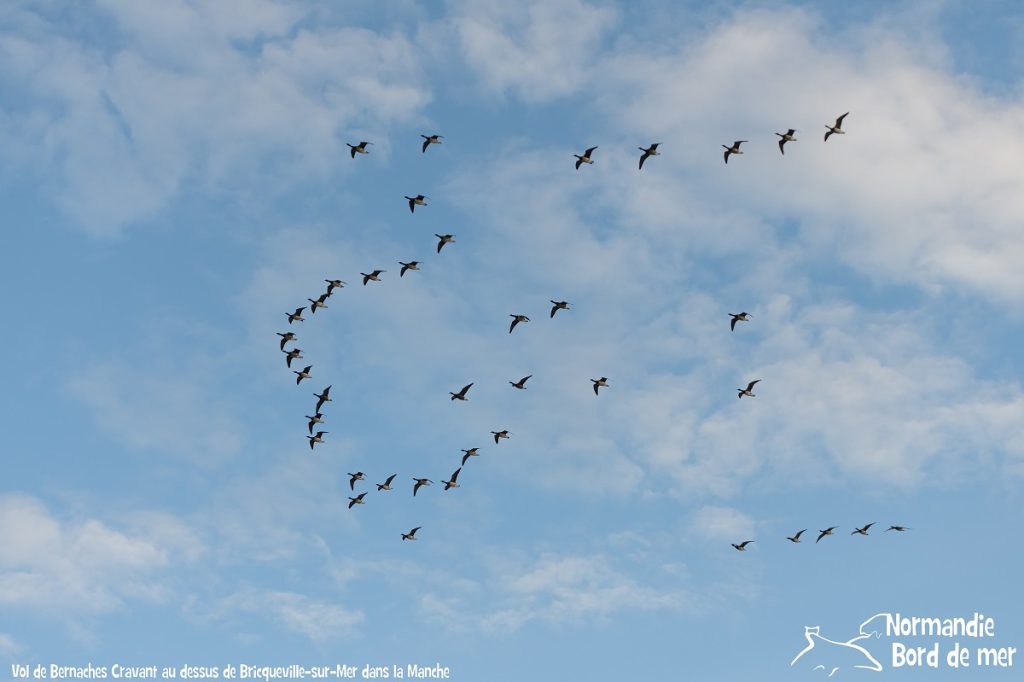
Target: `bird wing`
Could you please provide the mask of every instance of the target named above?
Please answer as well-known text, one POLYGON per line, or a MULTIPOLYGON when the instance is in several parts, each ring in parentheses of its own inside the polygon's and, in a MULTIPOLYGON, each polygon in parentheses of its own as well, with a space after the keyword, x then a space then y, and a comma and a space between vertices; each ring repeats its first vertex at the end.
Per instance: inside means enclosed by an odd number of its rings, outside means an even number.
POLYGON ((593 146, 595 147, 588 148, 585 152, 584 157, 589 158, 590 158, 592 152, 598 148, 597 146, 593 146))
POLYGON ((784 145, 786 141, 786 139, 785 138, 781 138, 778 143, 779 148, 781 153, 784 155, 784 145))
POLYGON ((804 529, 800 531, 793 537, 799 539, 804 532, 806 532, 807 529, 804 529))
POLYGON ((461 470, 461 465, 459 468, 454 471, 451 477, 450 481, 451 483, 455 483, 459 474, 461 470))
POLYGON ((724 161, 727 165, 728 159, 731 152, 731 150, 727 148, 723 155, 724 157, 724 161))
POLYGON ((425 136, 420 136, 425 138, 425 141, 422 146, 422 151, 424 154, 426 150, 430 144, 430 139, 425 136))
POLYGON ((731 330, 734 331, 735 326, 737 322, 737 318, 735 317, 734 316, 731 320, 731 330))
POLYGON ((352 158, 354 159, 357 152, 356 151, 356 146, 351 145, 347 145, 351 147, 350 153, 352 158))
POLYGON ((386 479, 385 484, 386 485, 390 485, 393 480, 396 476, 396 474, 392 474, 386 479))
POLYGON ((466 396, 465 395, 471 387, 474 384, 471 382, 463 387, 460 392, 460 395, 466 396))
POLYGON ((494 440, 497 445, 499 441, 499 436, 498 432, 492 432, 492 433, 494 436, 494 440))
POLYGON ((640 158, 639 161, 639 165, 638 169, 642 170, 643 165, 645 161, 650 155, 648 152, 644 152, 640 158))
POLYGON ((521 379, 519 383, 523 385, 527 382, 528 379, 532 377, 532 375, 527 375, 521 379))
POLYGON ((415 203, 413 199, 409 199, 408 203, 409 207, 411 213, 414 213, 415 205, 415 203))
POLYGON ((827 531, 820 531, 820 533, 815 542, 816 544, 821 539, 827 535, 827 531))
POLYGON ((749 383, 746 390, 751 391, 755 385, 757 383, 761 380, 759 378, 758 380, 754 380, 749 383))
POLYGON ((595 381, 594 381, 593 385, 593 389, 595 393, 595 395, 599 395, 599 383, 595 381))
POLYGON ((841 128, 842 123, 845 118, 848 114, 850 112, 847 112, 837 118, 836 121, 835 127, 837 128, 841 128))
POLYGON ((509 333, 513 333, 512 332, 517 324, 519 323, 519 319, 515 317, 511 324, 509 329, 509 333))
POLYGON ((575 164, 575 168, 578 170, 580 167, 582 163, 582 158, 577 156, 577 160, 575 164))
POLYGON ((413 537, 418 530, 422 528, 420 527, 415 527, 407 534, 411 537, 413 537))

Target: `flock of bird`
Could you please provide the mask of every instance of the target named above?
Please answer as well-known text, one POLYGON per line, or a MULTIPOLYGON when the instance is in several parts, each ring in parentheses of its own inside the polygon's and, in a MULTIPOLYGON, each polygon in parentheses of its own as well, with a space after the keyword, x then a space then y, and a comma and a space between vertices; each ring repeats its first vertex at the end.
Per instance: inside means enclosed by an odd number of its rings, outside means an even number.
MULTIPOLYGON (((286 313, 289 324, 306 321, 302 315, 308 306, 310 315, 328 307, 327 302, 336 289, 343 288, 347 283, 339 279, 325 279, 327 290, 315 299, 307 298, 310 305, 297 308, 292 313, 286 313)), ((313 431, 314 427, 324 423, 323 404, 331 401, 330 392, 332 386, 328 385, 322 392, 312 394, 318 399, 313 415, 306 415, 309 447, 324 443, 325 430, 313 431)), ((302 350, 296 347, 286 348, 286 344, 297 341, 296 333, 290 331, 277 333, 281 338, 279 346, 286 358, 286 365, 290 370, 293 360, 303 358, 302 350)), ((469 459, 479 455, 479 446, 462 450, 461 462, 447 480, 442 480, 445 490, 459 487, 458 477, 469 459)), ((645 161, 652 156, 659 156, 659 143, 653 143, 646 147, 638 147, 642 154, 639 160, 639 170, 643 168, 645 161)), ((584 164, 594 164, 593 153, 598 147, 594 146, 575 156, 577 171, 584 164)), ((845 134, 841 127, 848 112, 837 118, 833 125, 826 124, 825 142, 833 134, 845 134)), ((777 133, 780 152, 785 155, 785 143, 796 141, 796 129, 788 129, 786 133, 777 133)), ((475 383, 470 382, 457 391, 449 392, 451 401, 468 401, 468 393, 475 383)), ((421 152, 425 154, 430 146, 442 144, 443 135, 423 135, 421 152)), ((405 196, 410 212, 415 213, 416 206, 426 206, 427 196, 418 194, 414 196, 405 196)), ((531 322, 526 314, 510 313, 509 335, 521 324, 531 322)), ((373 142, 362 141, 357 144, 347 144, 353 159, 359 154, 369 154, 368 146, 373 142)), ((370 282, 380 282, 385 269, 375 269, 369 273, 361 273, 363 287, 370 282)), ((735 331, 737 322, 749 322, 752 317, 748 312, 730 313, 730 330, 735 331)), ((456 242, 453 234, 435 234, 438 240, 435 253, 440 254, 444 246, 456 242)), ((728 164, 729 156, 743 154, 739 147, 747 140, 737 140, 731 146, 725 145, 724 160, 728 164)), ((425 477, 413 477, 412 493, 414 498, 422 487, 433 485, 434 481, 425 477)), ((737 388, 738 398, 754 398, 753 388, 762 380, 754 379, 744 388, 737 388)), ((399 261, 401 278, 409 271, 418 271, 422 261, 399 261)), ((570 304, 565 300, 557 301, 552 299, 549 318, 553 319, 559 310, 570 310, 570 304)), ((291 370, 296 376, 296 385, 312 377, 313 364, 300 370, 291 370)), ((590 380, 595 395, 600 395, 600 389, 609 387, 608 378, 604 376, 590 380)), ((376 484, 377 492, 390 492, 397 474, 391 474, 381 483, 376 484)), ((359 471, 349 474, 350 491, 355 492, 355 484, 365 480, 365 473, 359 471)), ((490 432, 496 445, 513 435, 506 429, 490 432)), ((532 374, 508 383, 515 389, 524 390, 532 374)), ((365 503, 366 491, 349 498, 349 508, 365 503)), ((402 540, 416 540, 416 534, 423 526, 418 526, 401 535, 402 540)), ((744 551, 755 540, 747 540, 732 545, 737 551, 744 551)), ((852 534, 867 535, 874 522, 855 530, 852 534)), ((834 526, 820 531, 816 543, 838 528, 834 526)), ((787 538, 792 543, 799 543, 806 528, 787 538)), ((893 525, 886 530, 902 532, 909 529, 903 526, 893 525)))

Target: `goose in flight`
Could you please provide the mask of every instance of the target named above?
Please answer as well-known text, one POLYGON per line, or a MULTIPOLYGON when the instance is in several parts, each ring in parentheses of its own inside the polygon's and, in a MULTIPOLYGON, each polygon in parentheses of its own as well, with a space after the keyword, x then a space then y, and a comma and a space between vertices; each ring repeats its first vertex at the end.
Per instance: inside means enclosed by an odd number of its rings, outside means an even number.
POLYGON ((440 240, 437 246, 437 253, 439 254, 444 245, 455 242, 454 235, 448 234, 443 235, 435 234, 440 240))
POLYGON ((312 304, 310 308, 312 314, 314 314, 318 308, 327 308, 326 300, 330 295, 325 293, 319 297, 315 300, 307 298, 308 301, 312 304))
POLYGON ((350 501, 348 507, 350 509, 357 504, 365 504, 364 498, 367 493, 363 492, 357 496, 348 498, 350 501))
POLYGON ((367 145, 372 145, 372 142, 362 141, 358 145, 354 145, 346 143, 351 149, 350 153, 352 158, 354 159, 357 153, 362 154, 368 154, 367 145))
POLYGON ((517 314, 510 314, 510 317, 514 318, 511 324, 509 330, 510 335, 519 322, 530 322, 529 318, 525 315, 517 314))
POLYGON ((419 271, 419 262, 414 260, 407 263, 405 262, 398 262, 402 267, 400 271, 400 277, 403 277, 407 270, 419 271))
POLYGON ((494 431, 490 432, 494 435, 495 444, 498 444, 499 440, 505 438, 503 439, 508 439, 511 434, 508 430, 504 430, 500 431, 494 431))
POLYGON ((381 282, 379 275, 387 271, 385 270, 375 270, 369 274, 364 273, 360 273, 363 277, 363 283, 364 287, 369 281, 381 282))
POLYGON ((297 336, 292 332, 287 332, 285 333, 277 333, 278 336, 282 337, 280 343, 280 349, 284 352, 284 347, 289 341, 293 341, 297 339, 297 336))
POLYGON ((724 145, 721 146, 727 150, 724 153, 724 160, 727 165, 728 159, 731 153, 732 154, 742 155, 744 153, 740 149, 740 145, 745 142, 748 142, 745 140, 736 140, 731 147, 724 145))
POLYGON ((747 545, 752 543, 756 541, 751 540, 747 540, 743 542, 738 544, 732 544, 732 547, 739 551, 745 551, 747 545))
POLYGON ((296 384, 298 385, 303 379, 307 379, 311 378, 310 369, 311 371, 312 366, 306 366, 301 372, 294 370, 291 371, 297 375, 296 384))
POLYGON ((392 474, 387 478, 383 484, 376 484, 378 492, 383 491, 388 491, 392 490, 391 484, 397 474, 392 474))
POLYGON ((737 322, 748 321, 752 318, 747 312, 742 312, 739 314, 729 314, 731 318, 730 327, 733 332, 737 322))
POLYGON ((816 540, 815 543, 819 542, 824 536, 832 535, 834 530, 839 527, 830 527, 826 529, 819 531, 819 535, 816 540))
POLYGON ((790 541, 794 543, 800 543, 801 535, 808 529, 802 529, 793 536, 786 538, 790 541))
POLYGON ((332 401, 332 399, 328 396, 332 385, 328 385, 320 394, 314 393, 314 396, 318 398, 318 401, 316 407, 316 413, 319 413, 324 403, 332 401))
POLYGON ((479 456, 478 452, 479 448, 474 446, 473 448, 461 450, 464 454, 461 463, 462 466, 464 466, 467 460, 471 457, 475 456, 479 456))
POLYGON ((586 150, 583 155, 574 155, 577 160, 575 166, 576 169, 578 170, 583 163, 589 164, 593 164, 593 160, 591 158, 591 154, 599 147, 595 146, 587 149, 586 150))
POLYGON ((315 435, 307 436, 307 438, 309 441, 310 449, 313 450, 316 443, 323 443, 324 441, 322 437, 329 432, 323 431, 318 431, 315 435))
POLYGON ((430 144, 442 144, 441 140, 444 136, 435 134, 429 136, 420 134, 420 136, 425 140, 422 146, 422 153, 425 153, 430 144))
POLYGON ((610 386, 607 382, 607 377, 602 377, 598 380, 592 379, 591 380, 593 384, 593 388, 595 395, 599 395, 599 388, 604 387, 606 388, 610 386))
POLYGON ((570 304, 565 301, 557 301, 551 300, 552 306, 550 313, 550 318, 553 318, 558 310, 568 310, 570 304))
POLYGON ((761 379, 750 381, 745 389, 737 389, 738 393, 738 398, 742 398, 743 396, 752 397, 756 397, 752 391, 754 387, 761 379))
POLYGON ((329 298, 335 288, 343 288, 347 283, 339 279, 326 279, 324 280, 328 285, 326 294, 329 298))
POLYGON ((457 400, 468 401, 466 394, 473 384, 472 382, 463 387, 458 393, 450 392, 451 398, 452 401, 457 400))
POLYGON ((443 481, 445 487, 444 488, 446 491, 452 488, 459 487, 457 483, 457 478, 460 472, 462 467, 461 466, 455 470, 448 481, 443 481))
POLYGON ((314 425, 318 424, 323 423, 323 413, 317 412, 312 416, 306 415, 306 417, 309 421, 308 422, 308 430, 311 435, 312 431, 314 425))
POLYGON ((532 375, 527 375, 519 380, 518 382, 514 382, 510 381, 508 382, 515 388, 525 390, 526 386, 525 385, 528 379, 532 377, 532 375))
POLYGON ((354 482, 365 479, 365 476, 363 472, 359 471, 354 473, 349 472, 348 474, 350 477, 350 490, 354 490, 354 482))
POLYGON ((637 148, 643 152, 643 153, 639 160, 639 168, 641 171, 646 159, 651 156, 660 155, 657 149, 660 143, 652 143, 649 148, 646 149, 642 147, 637 148))
POLYGON ((868 529, 876 524, 873 522, 868 524, 861 528, 856 528, 850 535, 857 534, 868 536, 868 529))
POLYGON ((416 532, 423 527, 415 527, 408 533, 402 533, 402 541, 409 540, 416 540, 415 536, 416 532))
POLYGON ((824 141, 827 141, 832 134, 845 134, 845 131, 841 130, 841 126, 844 119, 848 114, 850 112, 847 112, 837 118, 833 127, 826 124, 827 131, 824 137, 824 141))
POLYGON ((432 484, 432 480, 425 478, 414 478, 415 484, 414 483, 413 495, 415 496, 419 489, 423 486, 432 484))
POLYGON ((895 525, 891 525, 885 532, 892 531, 903 532, 909 530, 909 528, 904 526, 895 525))
POLYGON ((403 197, 408 200, 409 209, 413 214, 416 205, 425 206, 426 204, 425 199, 429 198, 424 195, 419 194, 414 197, 407 196, 403 197))
POLYGON ((794 135, 797 130, 790 128, 785 134, 779 133, 774 133, 781 138, 778 143, 780 151, 784 156, 784 146, 786 142, 798 141, 797 140, 794 135))
POLYGON ((297 348, 291 348, 293 349, 283 350, 286 355, 286 364, 289 369, 293 359, 300 359, 303 357, 301 349, 297 348))
POLYGON ((304 318, 302 317, 302 313, 305 309, 305 307, 299 307, 292 313, 285 313, 288 317, 289 325, 295 321, 304 321, 304 318))

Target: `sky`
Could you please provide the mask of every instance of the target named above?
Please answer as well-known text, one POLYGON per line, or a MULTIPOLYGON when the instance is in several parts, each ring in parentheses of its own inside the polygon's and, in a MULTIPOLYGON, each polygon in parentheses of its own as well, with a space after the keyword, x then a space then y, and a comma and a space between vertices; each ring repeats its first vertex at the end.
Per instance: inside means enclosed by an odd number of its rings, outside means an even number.
MULTIPOLYGON (((1024 550, 1016 542, 1024 515, 1024 393, 1020 378, 1024 324, 1024 92, 1024 14, 1017 3, 611 2, 223 2, 10 2, 0 9, 0 198, 3 214, 3 475, 0 479, 0 672, 14 665, 445 665, 454 680, 824 679, 828 670, 792 665, 809 625, 844 643, 873 615, 994 618, 995 636, 968 646, 1024 647, 1024 550), (293 330, 313 376, 297 386, 275 334, 293 330), (335 277, 348 282, 317 312, 289 325, 285 314, 317 298, 335 277), (310 450, 306 420, 325 385, 324 442, 310 450), (359 471, 366 504, 349 509, 349 473, 359 471), (826 126, 846 111, 842 134, 823 141, 826 126), (638 169, 639 149, 656 141, 660 152, 638 169), (475 446, 452 491, 441 485, 475 446), (574 156, 595 145, 593 164, 574 169, 574 156), (725 165, 722 145, 748 140, 725 165), (347 145, 366 140, 370 154, 351 157, 347 145), (780 155, 775 133, 798 130, 780 155), (403 196, 429 196, 412 214, 403 196), (423 153, 421 134, 445 136, 423 153), (448 396, 473 381, 466 403, 448 396), (414 476, 435 482, 412 496, 414 476), (730 332, 730 312, 751 314, 730 332), (756 398, 735 397, 754 378, 756 398), (436 233, 456 236, 439 254, 436 233), (530 316, 509 334, 510 314, 530 316), (422 264, 399 278, 400 260, 422 264), (550 318, 550 299, 571 304, 550 318), (360 272, 386 271, 364 287, 360 272), (508 384, 532 374, 524 392, 508 384), (395 473, 394 491, 375 489, 395 473)), ((842 669, 834 678, 1014 680, 1015 668, 894 668, 890 646, 921 641, 882 635, 869 643, 886 670, 842 669)))

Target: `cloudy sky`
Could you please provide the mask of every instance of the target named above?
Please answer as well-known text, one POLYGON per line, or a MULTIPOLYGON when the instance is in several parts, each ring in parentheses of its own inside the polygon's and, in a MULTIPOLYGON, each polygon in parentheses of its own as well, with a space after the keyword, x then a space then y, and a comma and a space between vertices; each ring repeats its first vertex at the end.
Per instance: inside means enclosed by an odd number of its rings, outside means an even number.
POLYGON ((0 195, 4 208, 5 391, 0 499, 0 663, 263 664, 446 664, 458 680, 786 679, 808 624, 845 640, 874 612, 995 618, 998 645, 1024 645, 1020 536, 1023 471, 1024 173, 1024 14, 1015 3, 656 2, 226 2, 9 2, 0 12, 0 195), (296 386, 275 333, 293 330, 313 377, 296 386), (289 326, 285 313, 320 295, 333 277, 348 281, 319 312, 289 326), (305 417, 329 383, 323 444, 309 451, 305 417), (348 510, 349 472, 366 471, 366 504, 348 510), (825 125, 849 110, 841 135, 822 142, 825 125), (476 446, 453 491, 439 485, 476 446), (594 164, 575 171, 573 155, 595 145, 594 164), (742 139, 744 154, 722 163, 722 145, 742 139), (758 377, 757 398, 736 400, 736 388, 758 377), (348 144, 366 140, 370 154, 350 159, 348 144), (782 156, 774 133, 798 130, 782 156), (639 145, 661 147, 638 171, 639 145), (378 493, 374 484, 395 473, 395 491, 378 493), (399 261, 416 260, 421 270, 399 277, 399 261), (411 215, 403 195, 430 197, 411 215), (445 137, 422 154, 420 133, 445 137), (447 395, 472 381, 468 403, 447 395), (377 269, 383 281, 363 286, 360 274, 377 269), (413 476, 436 482, 412 497, 413 476), (595 397, 589 380, 604 376, 610 385, 595 397), (530 316, 509 335, 510 313, 530 316), (550 299, 572 305, 550 319, 550 299), (729 312, 752 316, 729 331, 729 312), (457 239, 436 254, 437 233, 457 239), (799 546, 784 538, 809 527, 799 546), (849 533, 876 521, 868 538, 849 533), (529 373, 527 391, 508 386, 529 373), (496 446, 490 431, 513 434, 496 446), (729 544, 754 539, 744 554, 729 544), (419 525, 416 543, 399 539, 419 525))

